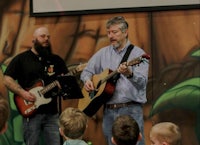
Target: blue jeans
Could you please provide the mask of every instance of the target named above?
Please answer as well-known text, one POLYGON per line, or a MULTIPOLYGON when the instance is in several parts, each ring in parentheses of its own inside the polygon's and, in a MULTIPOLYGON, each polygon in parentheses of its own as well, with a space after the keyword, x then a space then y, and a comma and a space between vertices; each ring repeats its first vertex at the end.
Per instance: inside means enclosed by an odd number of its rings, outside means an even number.
POLYGON ((45 144, 52 145, 60 145, 60 138, 58 122, 58 114, 50 115, 52 114, 36 114, 34 117, 30 118, 24 118, 23 121, 24 138, 25 142, 26 145, 39 145, 40 139, 41 141, 41 136, 44 138, 42 139, 45 144))
POLYGON ((129 105, 128 107, 124 107, 116 109, 109 109, 105 108, 104 112, 103 121, 103 131, 108 144, 109 145, 114 145, 111 143, 112 131, 112 125, 116 117, 120 115, 126 114, 131 116, 135 119, 139 126, 142 136, 142 140, 141 140, 136 144, 139 145, 145 145, 144 130, 144 126, 143 113, 142 106, 137 104, 132 104, 134 105, 129 105))

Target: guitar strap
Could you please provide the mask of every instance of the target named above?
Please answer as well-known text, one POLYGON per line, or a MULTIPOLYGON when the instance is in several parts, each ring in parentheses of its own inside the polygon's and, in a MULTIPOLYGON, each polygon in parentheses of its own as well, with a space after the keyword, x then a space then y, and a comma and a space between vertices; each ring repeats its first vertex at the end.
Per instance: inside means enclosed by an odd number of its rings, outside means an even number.
MULTIPOLYGON (((119 65, 124 62, 126 62, 130 53, 134 47, 134 45, 130 44, 127 49, 119 65)), ((117 75, 113 76, 112 81, 113 79, 113 83, 117 83, 116 82, 120 76, 120 74, 115 74, 117 75)))
POLYGON ((127 50, 122 59, 120 63, 120 64, 127 61, 128 57, 130 53, 134 47, 134 45, 130 44, 127 49, 127 50))

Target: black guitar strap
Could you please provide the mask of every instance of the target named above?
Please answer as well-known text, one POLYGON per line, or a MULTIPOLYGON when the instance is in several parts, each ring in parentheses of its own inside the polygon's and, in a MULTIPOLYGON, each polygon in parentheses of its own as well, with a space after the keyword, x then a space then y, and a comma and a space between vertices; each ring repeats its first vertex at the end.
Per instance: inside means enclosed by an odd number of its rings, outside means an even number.
POLYGON ((120 64, 127 61, 128 57, 130 53, 134 47, 134 45, 130 44, 127 49, 127 50, 122 59, 120 63, 120 64))
MULTIPOLYGON (((134 45, 130 44, 127 49, 126 52, 123 57, 119 65, 124 62, 126 62, 130 53, 134 47, 134 45)), ((117 83, 116 82, 120 76, 120 74, 116 74, 116 75, 112 77, 113 83, 117 83)))

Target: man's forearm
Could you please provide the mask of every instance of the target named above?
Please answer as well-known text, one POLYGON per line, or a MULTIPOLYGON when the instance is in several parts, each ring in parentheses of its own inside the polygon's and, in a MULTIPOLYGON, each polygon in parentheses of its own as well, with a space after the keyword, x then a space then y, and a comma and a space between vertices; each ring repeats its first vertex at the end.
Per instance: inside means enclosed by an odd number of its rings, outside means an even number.
POLYGON ((23 90, 24 92, 24 90, 12 77, 8 76, 5 75, 4 78, 3 83, 4 81, 4 85, 11 91, 16 94, 20 95, 23 90))

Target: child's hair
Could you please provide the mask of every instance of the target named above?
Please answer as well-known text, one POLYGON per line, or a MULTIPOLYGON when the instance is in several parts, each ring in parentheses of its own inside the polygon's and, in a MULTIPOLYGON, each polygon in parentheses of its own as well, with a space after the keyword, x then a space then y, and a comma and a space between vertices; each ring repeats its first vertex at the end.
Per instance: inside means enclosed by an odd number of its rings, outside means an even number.
POLYGON ((6 126, 9 116, 10 112, 8 100, 5 100, 7 99, 3 97, 1 93, 0 96, 0 133, 3 133, 5 130, 4 129, 6 126))
POLYGON ((69 138, 74 139, 80 138, 84 133, 85 130, 87 126, 87 116, 81 111, 77 108, 68 107, 62 112, 59 118, 59 121, 60 127, 63 131, 64 135, 69 138))
POLYGON ((180 145, 181 143, 181 137, 180 128, 175 124, 171 122, 161 122, 163 123, 158 123, 154 125, 151 129, 150 134, 150 136, 154 136, 159 142, 166 142, 170 145, 180 145))
POLYGON ((112 135, 114 140, 117 145, 135 145, 137 143, 139 136, 140 132, 139 127, 137 123, 131 116, 127 115, 120 115, 122 116, 118 116, 115 120, 112 127, 112 135))

